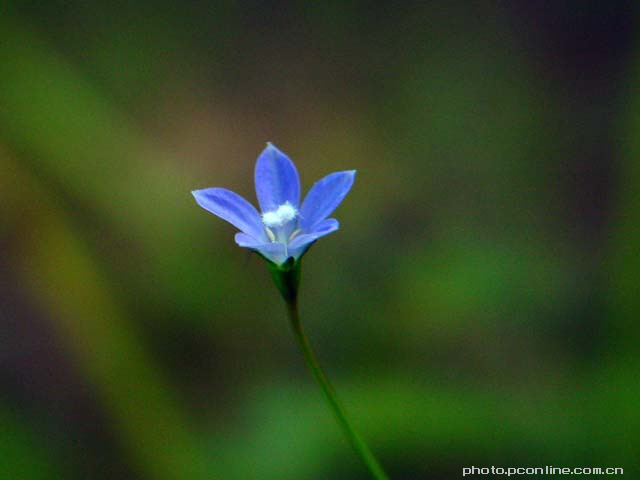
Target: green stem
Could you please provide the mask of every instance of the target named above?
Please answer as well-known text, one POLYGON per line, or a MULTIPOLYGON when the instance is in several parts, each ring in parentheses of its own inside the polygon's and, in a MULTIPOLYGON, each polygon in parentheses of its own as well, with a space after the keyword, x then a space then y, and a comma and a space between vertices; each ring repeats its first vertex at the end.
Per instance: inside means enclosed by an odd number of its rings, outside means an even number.
POLYGON ((355 429, 338 399, 336 394, 328 379, 319 364, 316 357, 304 332, 300 319, 297 297, 295 296, 286 302, 293 331, 295 338, 309 368, 315 379, 322 389, 323 393, 337 420, 355 451, 361 458, 368 468, 373 477, 378 480, 390 480, 386 474, 377 460, 362 438, 355 429))

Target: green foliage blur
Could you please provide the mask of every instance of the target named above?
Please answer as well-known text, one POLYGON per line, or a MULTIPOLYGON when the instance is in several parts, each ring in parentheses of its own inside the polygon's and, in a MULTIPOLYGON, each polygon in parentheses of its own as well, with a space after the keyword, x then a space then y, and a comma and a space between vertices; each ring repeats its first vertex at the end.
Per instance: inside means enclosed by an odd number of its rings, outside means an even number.
POLYGON ((635 2, 229 2, 52 2, 9 1, 0 19, 0 479, 182 479, 367 479, 367 472, 347 445, 295 348, 282 303, 262 259, 234 245, 232 227, 197 207, 189 191, 210 186, 227 187, 253 200, 253 165, 265 142, 272 141, 297 163, 305 192, 316 179, 335 170, 358 169, 355 187, 336 213, 343 228, 312 247, 303 262, 302 317, 320 359, 362 433, 395 480, 460 478, 464 467, 623 467, 627 476, 639 473, 640 325, 640 39, 635 2))

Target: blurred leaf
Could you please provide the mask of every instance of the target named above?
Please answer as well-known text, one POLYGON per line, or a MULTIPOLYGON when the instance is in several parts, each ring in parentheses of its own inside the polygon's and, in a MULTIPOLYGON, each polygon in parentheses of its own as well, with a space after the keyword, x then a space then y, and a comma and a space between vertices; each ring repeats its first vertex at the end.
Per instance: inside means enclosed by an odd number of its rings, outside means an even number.
POLYGON ((60 453, 55 446, 47 446, 25 419, 20 418, 7 409, 0 405, 0 467, 0 478, 4 479, 45 480, 51 480, 62 479, 64 470, 60 464, 60 453))
POLYGON ((40 208, 30 208, 28 202, 23 212, 31 217, 31 229, 22 231, 23 254, 19 258, 21 277, 40 306, 51 315, 61 343, 67 347, 100 395, 111 417, 125 447, 141 472, 153 479, 213 479, 209 464, 180 410, 180 403, 164 380, 144 347, 131 319, 110 293, 108 285, 95 264, 89 251, 66 221, 53 197, 35 181, 21 171, 7 156, 2 163, 21 181, 21 191, 31 193, 30 197, 38 199, 40 208))
MULTIPOLYGON (((0 44, 0 62, 5 65, 4 74, 0 76, 0 127, 8 142, 29 160, 28 168, 40 178, 44 178, 85 209, 85 215, 92 219, 96 216, 112 228, 128 248, 140 248, 142 252, 137 267, 128 273, 138 289, 180 306, 186 320, 198 319, 197 312, 213 298, 224 298, 230 283, 222 281, 223 274, 232 275, 231 262, 224 256, 216 255, 216 270, 201 267, 213 264, 212 245, 203 240, 207 238, 206 222, 193 222, 197 218, 205 218, 195 207, 190 192, 196 183, 193 174, 187 169, 178 169, 165 153, 142 135, 137 127, 100 94, 69 64, 31 32, 6 18, 1 18, 0 26, 5 38, 0 44)), ((116 267, 125 262, 120 258, 116 258, 116 267)))

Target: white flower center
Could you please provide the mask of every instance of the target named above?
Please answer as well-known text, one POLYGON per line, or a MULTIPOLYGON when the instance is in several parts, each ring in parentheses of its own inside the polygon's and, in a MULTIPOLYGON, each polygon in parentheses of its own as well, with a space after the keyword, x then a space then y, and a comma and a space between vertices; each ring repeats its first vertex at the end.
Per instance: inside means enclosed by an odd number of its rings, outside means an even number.
POLYGON ((280 227, 294 219, 295 219, 298 213, 296 208, 288 202, 279 206, 276 210, 263 213, 262 218, 263 223, 266 227, 273 228, 280 227))

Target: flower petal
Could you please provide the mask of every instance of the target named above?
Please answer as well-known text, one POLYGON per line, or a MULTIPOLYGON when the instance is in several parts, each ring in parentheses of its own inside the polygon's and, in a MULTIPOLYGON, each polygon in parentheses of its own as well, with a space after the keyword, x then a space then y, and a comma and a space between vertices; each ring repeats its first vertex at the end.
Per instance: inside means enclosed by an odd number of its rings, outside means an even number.
POLYGON ((304 254, 309 247, 318 239, 331 233, 339 229, 339 223, 336 219, 330 218, 322 221, 316 226, 312 232, 298 235, 294 238, 288 246, 289 255, 297 259, 304 254))
POLYGON ((356 170, 337 172, 328 175, 315 183, 306 196, 300 209, 300 217, 299 224, 303 232, 309 232, 336 209, 353 185, 356 170))
POLYGON ((259 214, 255 207, 239 195, 229 190, 221 188, 209 188, 193 191, 192 193, 197 203, 203 208, 235 226, 243 232, 259 240, 267 241, 268 240, 259 214))
POLYGON ((237 233, 235 236, 235 240, 238 245, 242 247, 249 248, 256 251, 271 261, 278 264, 282 264, 287 258, 285 254, 285 246, 281 243, 275 242, 271 243, 258 240, 244 233, 237 233))
POLYGON ((292 161, 282 152, 273 145, 270 142, 260 155, 257 160, 255 168, 255 186, 257 196, 262 212, 276 211, 278 207, 288 202, 297 209, 300 201, 300 183, 298 173, 296 168, 292 161))

